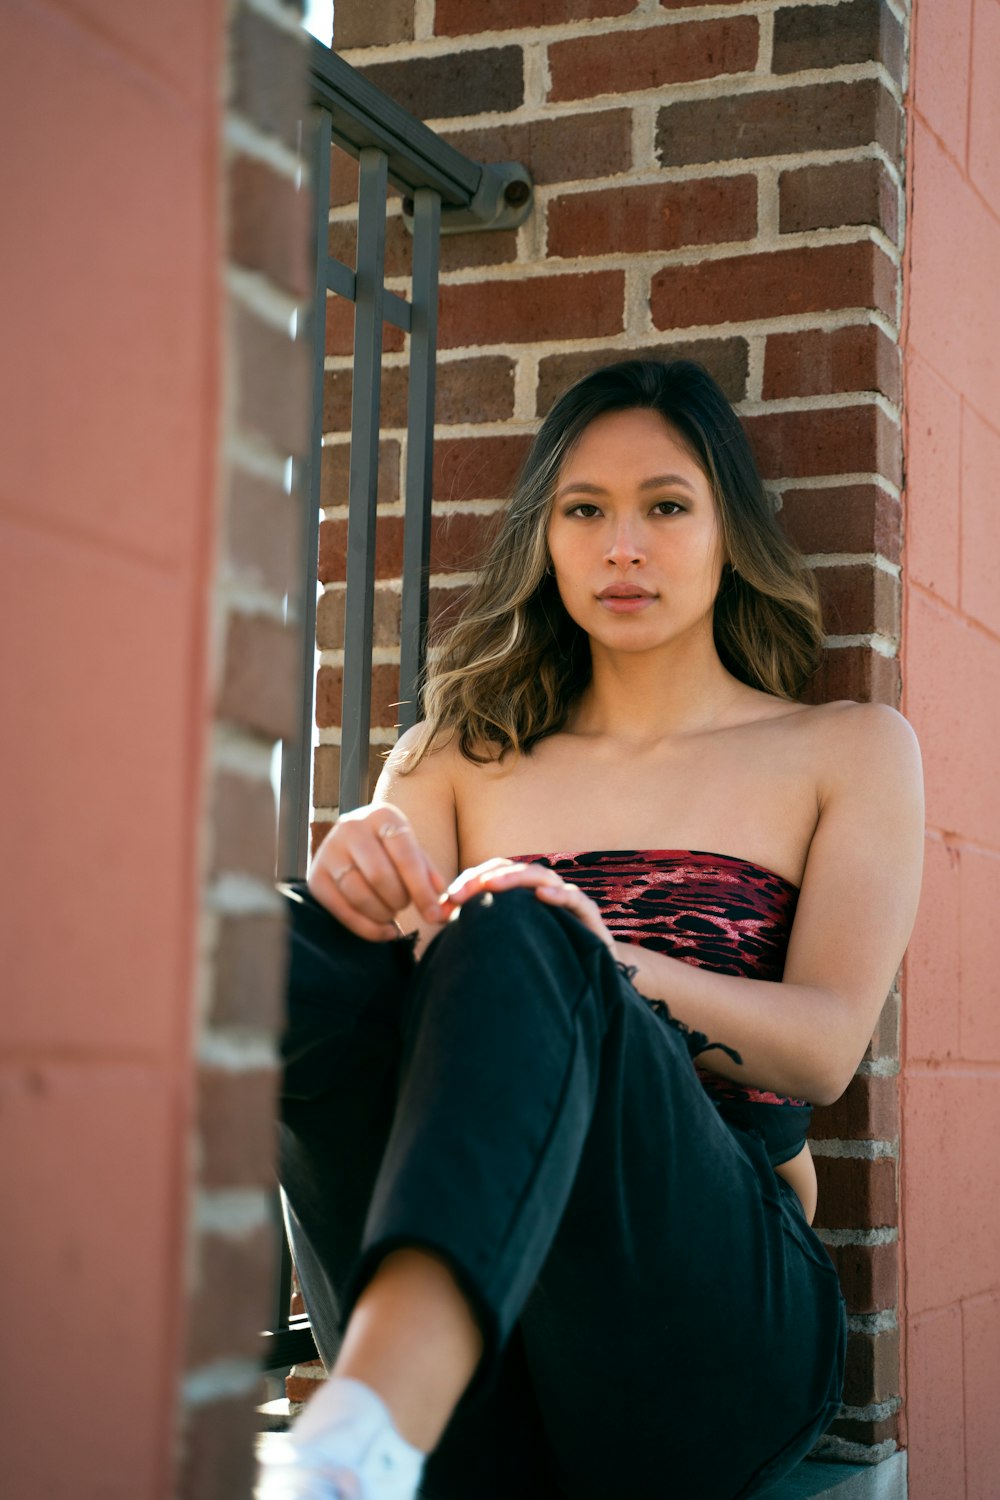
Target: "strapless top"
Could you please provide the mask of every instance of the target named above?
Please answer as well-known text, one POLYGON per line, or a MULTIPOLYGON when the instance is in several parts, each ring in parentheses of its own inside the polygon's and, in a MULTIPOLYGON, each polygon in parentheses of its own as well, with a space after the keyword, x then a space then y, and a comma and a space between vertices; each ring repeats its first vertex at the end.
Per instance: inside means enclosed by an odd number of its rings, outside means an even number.
MULTIPOLYGON (((706 851, 669 849, 554 852, 511 856, 520 861, 544 864, 585 892, 599 907, 606 926, 617 941, 639 945, 716 972, 771 981, 781 980, 798 894, 798 886, 767 868, 744 858, 706 851)), ((700 1081, 721 1115, 731 1124, 761 1136, 774 1166, 798 1153, 806 1138, 812 1112, 809 1102, 736 1083, 695 1065, 700 1081)), ((665 1002, 644 998, 668 1023, 699 1042, 688 1049, 694 1055, 712 1045, 725 1045, 725 1038, 708 1039, 673 1019, 665 1002)))

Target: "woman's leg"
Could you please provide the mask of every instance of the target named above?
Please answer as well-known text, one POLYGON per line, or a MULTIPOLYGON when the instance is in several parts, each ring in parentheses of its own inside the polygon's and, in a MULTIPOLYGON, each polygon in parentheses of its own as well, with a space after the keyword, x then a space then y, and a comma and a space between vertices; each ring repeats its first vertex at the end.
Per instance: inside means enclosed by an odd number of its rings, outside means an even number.
POLYGON ((839 1402, 846 1323, 834 1266, 768 1164, 760 1144, 726 1128, 693 1072, 685 1038, 635 992, 602 944, 569 914, 544 908, 531 891, 514 891, 472 901, 429 948, 414 977, 405 1018, 402 1087, 346 1305, 394 1244, 421 1243, 440 1249, 475 1307, 487 1341, 483 1361, 455 1413, 455 1429, 489 1384, 491 1364, 519 1324, 531 1379, 561 1484, 575 1500, 628 1488, 629 1495, 659 1497, 667 1473, 676 1499, 731 1500, 769 1463, 789 1469, 832 1418, 839 1402))
MULTIPOLYGON (((428 1447, 408 1425, 395 1397, 400 1371, 411 1373, 410 1387, 422 1403, 428 1381, 417 1367, 428 1355, 427 1337, 417 1337, 415 1349, 402 1348, 398 1298, 405 1293, 400 1262, 414 1261, 408 1318, 432 1318, 434 1329, 416 1328, 415 1333, 441 1335, 442 1308, 428 1305, 428 1271, 446 1278, 466 1320, 475 1330, 477 1354, 481 1339, 467 1302, 438 1258, 404 1248, 387 1257, 358 1300, 344 1343, 344 1292, 362 1241, 365 1220, 396 1105, 407 987, 414 971, 411 943, 371 944, 353 936, 315 901, 301 882, 280 887, 287 898, 290 927, 288 1021, 282 1047, 285 1064, 280 1130, 280 1176, 290 1241, 317 1344, 327 1368, 371 1384, 387 1402, 404 1437, 419 1447, 428 1447), (389 1381, 380 1381, 370 1362, 382 1352, 390 1360, 389 1381)), ((435 1465, 454 1495, 471 1483, 477 1496, 509 1495, 525 1475, 537 1476, 518 1490, 527 1500, 555 1494, 541 1482, 549 1461, 541 1440, 539 1417, 524 1372, 523 1348, 513 1339, 504 1350, 495 1389, 470 1420, 450 1425, 435 1465)), ((471 1371, 466 1370, 436 1420, 442 1426, 471 1371)), ((448 1359, 437 1369, 448 1383, 448 1359)))
POLYGON ((380 1262, 399 1245, 426 1245, 450 1265, 485 1333, 485 1356, 427 1469, 430 1490, 447 1457, 491 1388, 509 1336, 519 1318, 529 1368, 567 1493, 587 1498, 629 1478, 630 1494, 657 1493, 666 1473, 676 1474, 675 1495, 730 1498, 762 1462, 811 1430, 828 1403, 842 1308, 831 1265, 817 1242, 787 1218, 788 1200, 720 1121, 691 1069, 685 1043, 627 985, 605 948, 570 915, 544 908, 531 891, 474 899, 428 949, 408 989, 399 1098, 364 1228, 362 1250, 340 1304, 344 1321, 380 1262))
POLYGON ((398 1085, 403 997, 414 966, 411 942, 374 944, 354 936, 314 900, 302 881, 279 886, 287 901, 290 940, 287 987, 287 1019, 281 1047, 283 1063, 278 1171, 289 1238, 319 1352, 328 1368, 334 1363, 342 1338, 342 1295, 361 1242, 365 1217, 391 1125, 398 1085))

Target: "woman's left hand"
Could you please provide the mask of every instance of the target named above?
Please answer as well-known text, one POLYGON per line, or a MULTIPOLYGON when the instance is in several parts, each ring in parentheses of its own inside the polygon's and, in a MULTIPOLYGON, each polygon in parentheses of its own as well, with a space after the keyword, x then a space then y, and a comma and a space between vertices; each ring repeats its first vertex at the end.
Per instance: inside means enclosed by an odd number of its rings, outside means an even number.
POLYGON ((522 863, 502 858, 493 858, 461 872, 438 900, 447 913, 458 908, 473 896, 484 891, 494 892, 519 887, 534 888, 539 899, 546 904, 560 907, 572 913, 615 954, 615 940, 603 922, 599 907, 578 887, 565 881, 554 871, 543 865, 522 863))

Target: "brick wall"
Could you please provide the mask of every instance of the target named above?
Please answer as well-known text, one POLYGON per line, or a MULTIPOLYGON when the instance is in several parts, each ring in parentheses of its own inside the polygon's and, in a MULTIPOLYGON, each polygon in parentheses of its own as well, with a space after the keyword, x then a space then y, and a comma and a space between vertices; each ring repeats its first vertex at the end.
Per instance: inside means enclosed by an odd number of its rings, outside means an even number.
POLYGON ((289 337, 290 318, 312 293, 310 193, 297 185, 300 122, 304 113, 306 57, 297 3, 239 0, 230 7, 224 117, 224 417, 219 458, 220 518, 211 624, 215 698, 202 833, 204 875, 194 1051, 197 1074, 197 1112, 187 1264, 189 1300, 181 1417, 179 1493, 189 1500, 250 1496, 256 1407, 265 1392, 259 1368, 261 1330, 270 1319, 275 1271, 274 1182, 275 1036, 281 1024, 285 949, 284 919, 275 892, 275 806, 270 780, 272 742, 296 736, 300 656, 297 630, 283 619, 283 596, 300 592, 301 497, 286 490, 286 456, 306 451, 310 392, 307 344, 289 337))
MULTIPOLYGON (((740 410, 782 520, 816 568, 829 631, 825 659, 810 696, 899 701, 901 443, 899 333, 906 7, 872 0, 798 4, 769 0, 706 5, 647 0, 398 0, 374 10, 363 0, 337 0, 334 45, 368 78, 474 158, 525 162, 536 183, 536 211, 518 231, 446 238, 443 243, 431 606, 438 618, 467 581, 477 545, 506 495, 538 421, 561 388, 598 362, 634 355, 684 355, 703 360, 740 410)), ((897 1300, 898 994, 894 992, 854 1084, 835 1108, 817 1112, 814 1138, 820 1184, 819 1230, 839 1268, 852 1314, 846 1408, 822 1447, 833 1456, 876 1460, 894 1449, 899 1401, 897 1300)), ((326 450, 315 793, 317 838, 336 814, 350 340, 348 307, 329 318, 326 450)), ((388 328, 381 465, 373 714, 379 746, 394 739, 404 444, 405 340, 388 328)), ((334 153, 331 251, 352 265, 355 164, 334 153)), ((387 251, 389 285, 405 292, 409 248, 396 201, 390 194, 387 251)))

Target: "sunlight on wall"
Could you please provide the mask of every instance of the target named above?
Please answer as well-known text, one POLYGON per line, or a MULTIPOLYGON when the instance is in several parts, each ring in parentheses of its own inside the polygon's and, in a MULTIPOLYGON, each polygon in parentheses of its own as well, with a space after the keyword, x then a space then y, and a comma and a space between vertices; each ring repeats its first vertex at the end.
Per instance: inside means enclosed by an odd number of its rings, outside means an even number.
POLYGON ((306 12, 302 23, 306 30, 327 46, 332 46, 334 5, 332 0, 307 0, 306 12))

